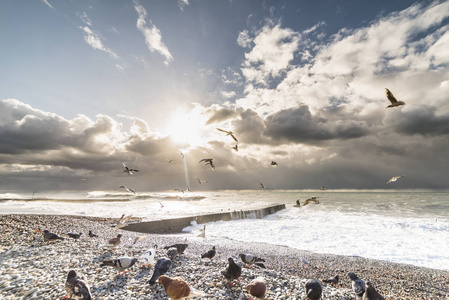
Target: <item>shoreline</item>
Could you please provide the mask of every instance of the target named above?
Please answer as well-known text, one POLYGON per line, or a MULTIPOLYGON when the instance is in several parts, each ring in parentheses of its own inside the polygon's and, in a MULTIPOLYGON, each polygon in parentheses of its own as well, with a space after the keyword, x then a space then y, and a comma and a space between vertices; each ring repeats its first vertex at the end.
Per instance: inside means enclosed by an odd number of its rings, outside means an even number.
MULTIPOLYGON (((255 267, 248 269, 238 258, 238 262, 242 267, 241 285, 245 287, 254 277, 263 276, 267 284, 267 294, 264 299, 300 299, 304 294, 304 282, 311 277, 320 281, 338 274, 340 278, 340 286, 336 287, 323 283, 323 299, 355 299, 355 294, 351 289, 350 281, 346 274, 350 271, 355 272, 360 278, 371 281, 378 292, 387 299, 447 299, 449 295, 449 271, 421 267, 359 257, 315 253, 286 247, 261 243, 245 243, 236 241, 210 238, 203 239, 189 233, 165 235, 140 233, 121 230, 116 231, 111 227, 119 219, 65 215, 16 215, 0 215, 1 236, 0 241, 0 295, 6 299, 16 299, 32 289, 38 288, 32 293, 36 299, 59 299, 65 295, 64 285, 67 273, 71 268, 86 277, 94 299, 167 299, 163 288, 157 284, 152 286, 147 283, 152 273, 152 269, 144 269, 136 264, 127 275, 117 277, 115 269, 98 267, 102 259, 129 256, 139 257, 147 249, 155 244, 160 245, 155 258, 163 257, 166 251, 162 247, 170 244, 181 243, 187 238, 189 246, 184 254, 174 260, 174 265, 167 275, 183 277, 196 288, 205 291, 209 296, 200 299, 248 299, 250 295, 242 287, 229 288, 220 273, 226 266, 228 256, 238 257, 238 253, 249 253, 266 259, 267 269, 255 267), (64 241, 53 243, 44 242, 42 232, 46 229, 59 235, 70 232, 84 233, 78 241, 66 237, 64 241), (98 247, 119 233, 123 235, 121 244, 113 252, 98 247), (200 259, 200 255, 211 248, 215 245, 219 254, 210 262, 200 259), (132 247, 133 238, 144 234, 145 238, 132 247), (99 236, 93 239, 86 236, 90 229, 99 236), (310 265, 301 262, 301 258, 305 258, 310 265)), ((131 221, 139 221, 136 217, 131 221)))

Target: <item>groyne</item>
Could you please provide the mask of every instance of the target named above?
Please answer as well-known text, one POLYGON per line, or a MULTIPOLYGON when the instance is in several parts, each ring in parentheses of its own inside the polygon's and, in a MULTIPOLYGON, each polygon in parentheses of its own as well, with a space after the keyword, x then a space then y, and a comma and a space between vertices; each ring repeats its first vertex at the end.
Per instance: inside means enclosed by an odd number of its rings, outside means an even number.
POLYGON ((277 205, 272 205, 258 209, 250 210, 243 210, 228 212, 208 214, 177 218, 156 220, 152 221, 135 223, 130 224, 120 229, 131 231, 145 233, 167 234, 168 233, 181 233, 183 228, 190 226, 194 220, 198 224, 219 221, 227 221, 243 219, 258 219, 286 208, 284 204, 275 204, 277 205))

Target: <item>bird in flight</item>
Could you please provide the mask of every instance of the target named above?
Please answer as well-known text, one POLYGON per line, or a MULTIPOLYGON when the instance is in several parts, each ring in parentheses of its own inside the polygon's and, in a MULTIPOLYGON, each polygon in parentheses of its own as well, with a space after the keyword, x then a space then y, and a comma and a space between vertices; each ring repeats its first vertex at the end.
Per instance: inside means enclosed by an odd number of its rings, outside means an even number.
POLYGON ((215 169, 215 167, 213 163, 213 159, 211 158, 207 158, 209 159, 203 159, 198 162, 198 163, 205 162, 206 162, 206 166, 207 165, 209 164, 214 171, 215 169))
POLYGON ((197 180, 199 184, 206 183, 208 182, 204 180, 200 180, 198 177, 197 180))
POLYGON ((184 159, 184 155, 182 151, 181 150, 177 150, 181 153, 180 154, 184 159))
POLYGON ((234 141, 238 143, 238 141, 236 137, 234 135, 232 131, 228 131, 218 128, 216 129, 227 134, 228 135, 230 135, 234 140, 234 141))
POLYGON ((278 166, 278 165, 275 161, 271 161, 271 166, 278 166))
POLYGON ((394 182, 398 179, 404 177, 404 175, 398 175, 400 176, 395 176, 390 179, 387 183, 388 184, 392 182, 394 182))
POLYGON ((231 148, 237 152, 238 152, 238 144, 237 144, 233 147, 231 148))
POLYGON ((125 172, 129 175, 132 175, 134 171, 135 172, 139 172, 139 170, 135 169, 131 169, 126 166, 125 163, 122 163, 125 169, 124 172, 125 172))
POLYGON ((127 186, 121 185, 123 186, 119 186, 119 188, 123 188, 129 193, 138 194, 135 192, 136 191, 131 188, 125 187, 127 186))
POLYGON ((386 96, 391 103, 391 105, 387 106, 387 108, 401 106, 401 105, 405 105, 405 102, 402 101, 398 101, 395 97, 391 92, 389 89, 385 88, 386 96))

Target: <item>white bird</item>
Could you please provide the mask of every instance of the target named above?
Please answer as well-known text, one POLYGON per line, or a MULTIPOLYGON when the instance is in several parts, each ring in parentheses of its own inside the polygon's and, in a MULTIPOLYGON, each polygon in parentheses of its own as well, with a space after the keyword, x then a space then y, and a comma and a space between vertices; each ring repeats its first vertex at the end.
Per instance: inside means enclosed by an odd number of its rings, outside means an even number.
POLYGON ((154 248, 151 248, 146 251, 141 255, 140 260, 141 261, 143 266, 147 266, 154 267, 154 266, 156 263, 155 256, 157 245, 155 245, 154 248))
POLYGON ((181 153, 180 154, 184 159, 184 155, 182 151, 181 150, 177 150, 181 153))
POLYGON ((206 162, 206 166, 207 165, 209 164, 214 171, 215 169, 215 167, 213 163, 213 159, 211 158, 207 158, 209 159, 203 159, 198 162, 198 163, 205 162, 206 162))
POLYGON ((122 214, 122 215, 117 224, 115 228, 115 230, 117 230, 121 228, 126 227, 127 225, 126 223, 131 219, 132 215, 125 216, 125 214, 122 214))
POLYGON ((198 236, 199 237, 206 238, 205 232, 206 226, 205 224, 202 230, 201 228, 199 229, 200 233, 198 236))
POLYGON ((405 102, 401 101, 398 101, 394 96, 389 89, 385 88, 386 95, 388 99, 391 103, 392 104, 386 107, 388 108, 395 107, 403 105, 405 105, 405 102))
POLYGON ((123 188, 129 193, 137 194, 134 189, 126 187, 127 186, 121 185, 123 186, 119 186, 119 188, 123 188))
POLYGON ((135 169, 131 169, 126 166, 125 163, 122 163, 125 169, 124 172, 125 172, 129 175, 132 175, 134 171, 135 172, 139 172, 139 170, 135 169))
POLYGON ((394 182, 398 179, 406 176, 404 175, 398 175, 400 176, 395 176, 390 179, 387 183, 388 184, 392 182, 394 182))
POLYGON ((216 129, 227 134, 228 135, 230 135, 234 140, 234 141, 238 143, 238 141, 236 137, 234 135, 232 131, 228 131, 218 128, 216 129))

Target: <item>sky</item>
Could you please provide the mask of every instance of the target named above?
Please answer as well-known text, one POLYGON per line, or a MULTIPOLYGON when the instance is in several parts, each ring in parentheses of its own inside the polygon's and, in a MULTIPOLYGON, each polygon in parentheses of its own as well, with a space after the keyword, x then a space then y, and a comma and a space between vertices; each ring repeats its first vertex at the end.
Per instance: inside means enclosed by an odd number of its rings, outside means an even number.
POLYGON ((187 184, 192 191, 234 189, 260 189, 260 183, 270 189, 359 189, 449 189, 449 1, 368 0, 280 1, 233 0, 113 1, 2 0, 0 4, 0 190, 113 190, 122 184, 139 191, 186 189, 187 184), (389 89, 405 106, 389 108, 384 88, 389 89), (124 172, 123 164, 140 171, 130 175, 124 172), (406 176, 387 186, 386 181, 396 175, 406 176), (216 170, 199 160, 212 158, 216 170), (238 144, 231 137, 217 128, 233 132, 238 144))

